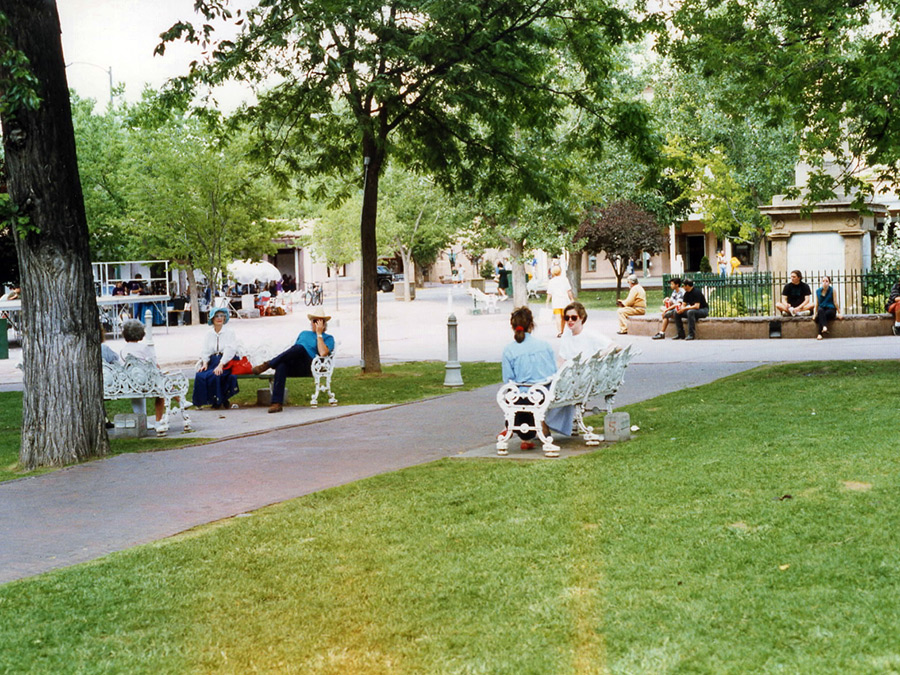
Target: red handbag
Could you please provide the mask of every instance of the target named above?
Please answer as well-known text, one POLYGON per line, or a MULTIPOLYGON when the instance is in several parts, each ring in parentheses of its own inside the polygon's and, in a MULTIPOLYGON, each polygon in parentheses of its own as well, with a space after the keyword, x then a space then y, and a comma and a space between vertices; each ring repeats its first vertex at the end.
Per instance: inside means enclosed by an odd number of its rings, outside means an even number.
POLYGON ((228 364, 227 369, 230 370, 233 375, 241 375, 252 374, 252 366, 248 358, 245 356, 239 359, 237 358, 232 359, 228 364))

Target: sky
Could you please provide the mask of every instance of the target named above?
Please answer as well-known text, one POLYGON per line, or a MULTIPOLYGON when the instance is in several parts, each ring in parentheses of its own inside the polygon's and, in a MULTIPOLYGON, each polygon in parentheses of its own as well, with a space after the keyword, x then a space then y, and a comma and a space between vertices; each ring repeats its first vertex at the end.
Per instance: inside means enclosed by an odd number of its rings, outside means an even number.
MULTIPOLYGON (((109 71, 111 67, 114 84, 126 84, 125 97, 132 102, 138 100, 145 83, 159 89, 169 78, 186 72, 189 62, 199 55, 199 48, 181 44, 170 44, 164 56, 153 56, 153 50, 160 41, 158 36, 178 20, 197 21, 198 17, 193 10, 193 0, 57 0, 64 57, 69 87, 85 98, 94 98, 103 106, 109 99, 109 71)), ((244 90, 236 85, 222 92, 218 98, 225 109, 233 109, 245 96, 244 90)))

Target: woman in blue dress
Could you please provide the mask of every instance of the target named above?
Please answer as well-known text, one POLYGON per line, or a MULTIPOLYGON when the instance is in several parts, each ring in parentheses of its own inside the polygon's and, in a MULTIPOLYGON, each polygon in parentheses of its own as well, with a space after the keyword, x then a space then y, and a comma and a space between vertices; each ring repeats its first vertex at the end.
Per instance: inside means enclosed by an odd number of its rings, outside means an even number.
POLYGON ((226 325, 230 318, 230 310, 223 308, 215 308, 209 318, 208 323, 213 329, 206 335, 197 366, 197 372, 195 376, 192 401, 195 406, 211 405, 215 409, 231 407, 229 399, 239 391, 236 378, 227 367, 233 358, 241 356, 237 337, 233 330, 226 325))

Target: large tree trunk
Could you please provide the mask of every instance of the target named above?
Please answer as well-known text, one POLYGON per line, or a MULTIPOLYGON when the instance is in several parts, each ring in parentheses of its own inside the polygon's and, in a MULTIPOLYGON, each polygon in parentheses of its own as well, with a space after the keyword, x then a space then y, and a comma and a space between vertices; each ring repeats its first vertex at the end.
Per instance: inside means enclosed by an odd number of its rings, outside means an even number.
MULTIPOLYGON (((90 265, 89 238, 80 183, 56 3, 52 0, 0 0, 0 11, 8 17, 3 37, 28 59, 31 71, 38 81, 40 102, 36 109, 29 109, 8 90, 4 93, 11 108, 1 113, 10 202, 28 220, 28 231, 14 231, 21 274, 24 378, 23 415, 20 461, 24 467, 57 466, 108 453, 109 445, 104 418, 99 321, 90 265)), ((2 71, 0 75, 6 81, 11 74, 2 71)), ((9 54, 3 54, 2 62, 9 62, 9 54)))
POLYGON ((362 259, 361 308, 361 346, 363 371, 367 373, 381 373, 377 315, 377 254, 376 231, 378 190, 379 179, 384 157, 384 150, 378 147, 373 139, 366 139, 363 143, 365 162, 364 191, 361 218, 361 255, 362 259))

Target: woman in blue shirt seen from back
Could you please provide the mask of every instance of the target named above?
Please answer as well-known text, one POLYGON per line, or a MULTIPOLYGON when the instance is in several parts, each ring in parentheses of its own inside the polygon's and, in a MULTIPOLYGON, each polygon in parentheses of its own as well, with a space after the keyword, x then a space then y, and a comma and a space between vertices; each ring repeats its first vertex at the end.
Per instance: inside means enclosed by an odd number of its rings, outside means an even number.
MULTIPOLYGON (((527 306, 517 308, 512 312, 510 322, 514 332, 514 340, 504 349, 502 357, 502 377, 504 382, 515 382, 521 384, 532 384, 545 383, 556 373, 556 360, 553 350, 549 344, 533 336, 534 322, 532 311, 527 306)), ((543 432, 549 437, 551 428, 567 435, 571 434, 572 412, 564 408, 550 410, 545 419, 543 432)), ((523 440, 520 449, 527 450, 535 447, 531 441, 536 435, 535 430, 525 432, 516 432, 523 440)), ((524 423, 535 424, 531 413, 518 412, 514 420, 514 426, 524 423)))

